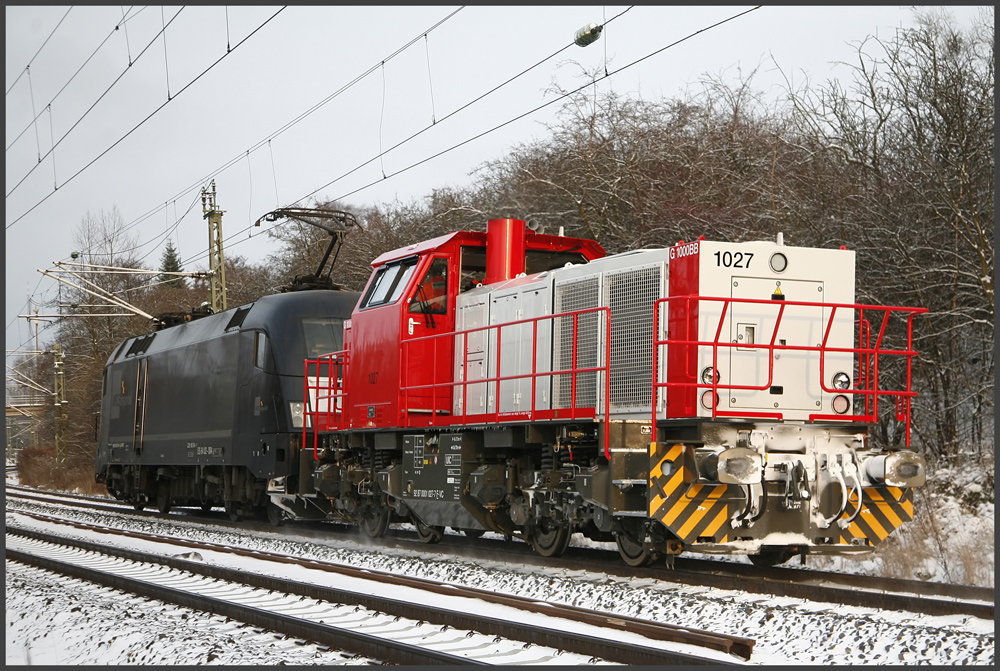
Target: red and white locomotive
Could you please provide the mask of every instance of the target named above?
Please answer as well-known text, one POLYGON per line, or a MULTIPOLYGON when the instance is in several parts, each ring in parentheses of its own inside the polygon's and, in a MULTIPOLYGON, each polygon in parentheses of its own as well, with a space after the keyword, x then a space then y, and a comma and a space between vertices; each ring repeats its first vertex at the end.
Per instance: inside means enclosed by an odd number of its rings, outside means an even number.
POLYGON ((595 241, 534 233, 519 219, 494 219, 485 232, 455 232, 375 258, 372 275, 344 329, 343 350, 306 360, 304 406, 295 419, 303 433, 296 473, 268 481, 267 495, 287 516, 338 519, 359 524, 371 536, 383 535, 392 521, 410 521, 425 542, 437 542, 447 526, 476 536, 488 530, 523 539, 544 556, 560 555, 576 532, 598 541, 614 541, 627 564, 638 565, 685 551, 747 554, 758 564, 775 564, 798 554, 868 551, 913 516, 912 488, 924 484, 925 462, 911 450, 878 447, 870 439, 871 426, 888 411, 903 426, 908 447, 911 400, 912 318, 923 309, 856 305, 854 251, 792 247, 776 242, 721 243, 702 240, 608 256, 595 241), (890 364, 905 383, 886 389, 890 364), (903 346, 888 346, 890 333, 903 346))

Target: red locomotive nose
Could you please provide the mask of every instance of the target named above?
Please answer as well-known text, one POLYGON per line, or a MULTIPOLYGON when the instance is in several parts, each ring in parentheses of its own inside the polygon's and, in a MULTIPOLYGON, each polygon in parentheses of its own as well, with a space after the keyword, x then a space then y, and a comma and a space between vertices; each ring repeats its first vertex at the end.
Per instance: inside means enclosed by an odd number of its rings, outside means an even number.
POLYGON ((486 271, 484 284, 491 284, 511 279, 525 271, 526 225, 525 220, 513 219, 490 219, 487 226, 487 254, 486 271))

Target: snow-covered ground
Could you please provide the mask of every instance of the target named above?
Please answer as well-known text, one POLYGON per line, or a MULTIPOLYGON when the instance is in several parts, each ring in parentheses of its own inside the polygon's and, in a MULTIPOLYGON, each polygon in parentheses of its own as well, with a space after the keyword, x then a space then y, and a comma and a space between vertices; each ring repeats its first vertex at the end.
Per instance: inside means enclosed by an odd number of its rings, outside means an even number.
POLYGON ((220 616, 129 596, 115 590, 67 578, 54 579, 53 574, 13 562, 6 562, 5 665, 145 665, 149 664, 290 665, 327 665, 366 664, 368 660, 273 634, 220 616))
MULTIPOLYGON (((994 622, 959 616, 933 617, 858 608, 763 595, 679 585, 660 580, 621 578, 579 571, 524 569, 499 563, 476 564, 407 552, 370 549, 356 536, 333 534, 328 542, 292 542, 278 533, 253 534, 188 528, 167 520, 145 518, 140 523, 148 530, 174 534, 180 529, 192 537, 311 557, 334 562, 457 583, 681 625, 740 635, 757 640, 750 664, 994 664, 994 622)), ((303 644, 217 617, 133 597, 7 562, 5 623, 7 664, 248 664, 363 664, 368 661, 310 644, 303 644)), ((27 524, 8 502, 7 524, 27 524)), ((259 565, 254 570, 273 572, 277 569, 259 565)), ((80 513, 84 516, 100 519, 101 513, 80 513)), ((189 551, 177 545, 175 555, 189 551)))

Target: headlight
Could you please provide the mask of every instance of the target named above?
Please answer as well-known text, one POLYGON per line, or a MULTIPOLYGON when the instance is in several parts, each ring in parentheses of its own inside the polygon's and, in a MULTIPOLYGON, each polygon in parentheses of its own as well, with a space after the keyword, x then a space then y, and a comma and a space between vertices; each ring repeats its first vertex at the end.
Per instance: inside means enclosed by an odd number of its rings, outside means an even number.
POLYGON ((895 487, 911 487, 924 485, 926 480, 925 461, 921 456, 911 452, 902 451, 886 455, 882 455, 868 459, 865 464, 865 470, 871 480, 895 487))
POLYGON ((832 379, 834 389, 844 390, 849 389, 851 384, 851 378, 847 373, 841 372, 837 372, 832 379))
POLYGON ((850 408, 850 400, 845 395, 837 395, 832 402, 832 409, 837 414, 845 414, 850 408))
POLYGON ((702 379, 705 384, 713 384, 718 383, 720 378, 719 373, 710 366, 705 368, 704 368, 701 375, 702 379))
POLYGON ((289 408, 292 420, 292 424, 293 428, 302 428, 303 423, 304 403, 300 402, 289 402, 289 408))
POLYGON ((770 258, 769 264, 772 270, 779 273, 784 271, 787 267, 787 259, 785 255, 779 252, 773 254, 770 258))
POLYGON ((718 460, 718 479, 720 483, 735 484, 755 484, 761 482, 763 467, 761 457, 756 451, 746 448, 731 448, 720 453, 718 460))
POLYGON ((701 397, 701 402, 704 408, 710 410, 717 406, 719 401, 718 393, 717 394, 711 390, 706 390, 701 397))

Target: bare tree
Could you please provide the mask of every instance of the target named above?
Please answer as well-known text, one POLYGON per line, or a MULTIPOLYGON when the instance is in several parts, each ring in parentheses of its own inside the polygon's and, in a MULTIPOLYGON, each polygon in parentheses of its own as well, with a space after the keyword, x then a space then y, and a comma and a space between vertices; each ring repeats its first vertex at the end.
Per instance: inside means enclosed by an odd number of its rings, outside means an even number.
MULTIPOLYGON (((53 341, 61 345, 65 363, 64 369, 66 453, 63 464, 53 464, 52 468, 65 474, 80 473, 84 479, 92 472, 95 444, 95 427, 100 409, 103 366, 115 347, 125 338, 148 330, 151 326, 148 319, 130 314, 120 317, 90 316, 122 311, 100 298, 71 286, 60 289, 61 305, 52 305, 68 316, 60 320, 53 341)), ((146 279, 132 274, 113 272, 83 272, 98 266, 138 269, 141 265, 136 257, 136 235, 129 233, 117 207, 96 214, 88 212, 74 233, 74 262, 92 266, 76 268, 79 277, 68 278, 78 286, 92 288, 89 283, 134 305, 147 301, 146 279)))
POLYGON ((950 460, 972 454, 992 460, 993 426, 981 418, 993 416, 994 247, 993 220, 994 71, 992 13, 990 8, 968 32, 957 29, 945 14, 918 13, 916 28, 899 31, 892 40, 869 38, 858 44, 853 81, 846 87, 836 82, 791 96, 800 134, 828 160, 839 164, 852 183, 842 202, 852 215, 851 238, 859 244, 861 292, 885 301, 926 306, 931 314, 918 321, 919 378, 923 386, 915 426, 921 442, 930 455, 950 460))

